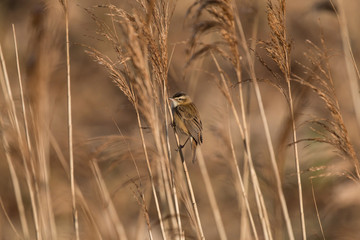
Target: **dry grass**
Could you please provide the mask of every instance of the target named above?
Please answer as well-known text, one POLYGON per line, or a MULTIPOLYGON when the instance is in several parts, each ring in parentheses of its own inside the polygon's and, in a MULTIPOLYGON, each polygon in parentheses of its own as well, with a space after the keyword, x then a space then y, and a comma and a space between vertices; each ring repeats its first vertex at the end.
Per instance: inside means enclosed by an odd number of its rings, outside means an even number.
POLYGON ((193 1, 141 0, 124 2, 102 1, 57 1, 46 3, 32 0, 1 3, 0 53, 1 113, 0 121, 1 145, 0 155, 4 161, 0 162, 0 239, 269 239, 357 239, 359 235, 360 212, 359 197, 360 166, 357 153, 360 149, 358 99, 357 37, 352 24, 358 22, 351 9, 360 9, 360 5, 343 1, 317 3, 312 5, 303 1, 268 0, 260 1, 201 0, 193 1), (198 164, 190 164, 191 149, 176 150, 184 138, 171 128, 172 119, 168 97, 178 91, 188 92, 199 109, 204 127, 204 143, 197 151, 198 164))

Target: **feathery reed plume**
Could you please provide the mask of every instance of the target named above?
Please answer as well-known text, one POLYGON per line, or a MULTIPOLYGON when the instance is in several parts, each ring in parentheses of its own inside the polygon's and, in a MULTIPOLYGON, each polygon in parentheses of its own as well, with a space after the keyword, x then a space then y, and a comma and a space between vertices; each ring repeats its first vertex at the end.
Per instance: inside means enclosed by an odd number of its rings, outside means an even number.
POLYGON ((290 114, 294 146, 295 164, 297 175, 297 179, 299 199, 300 219, 301 223, 302 237, 304 240, 307 238, 306 231, 305 219, 303 201, 303 195, 299 157, 297 139, 297 134, 295 118, 294 103, 291 84, 291 62, 290 57, 291 49, 291 45, 287 38, 286 19, 286 4, 285 0, 278 0, 276 5, 273 5, 272 0, 267 0, 267 11, 268 25, 270 28, 270 40, 264 43, 264 47, 268 55, 276 64, 282 73, 287 85, 287 94, 285 95, 288 99, 290 114))
POLYGON ((291 45, 287 38, 286 25, 286 7, 285 1, 279 0, 275 6, 273 5, 272 1, 267 1, 267 11, 268 25, 270 28, 270 40, 264 43, 266 52, 277 65, 286 78, 285 80, 289 82, 289 75, 291 74, 290 63, 289 59, 291 50, 291 45))
POLYGON ((189 43, 191 51, 191 56, 189 62, 205 54, 210 52, 219 71, 222 80, 220 86, 222 91, 229 102, 237 123, 244 143, 245 155, 249 164, 253 184, 264 235, 265 239, 272 239, 270 223, 262 194, 260 188, 255 170, 252 163, 251 148, 249 142, 249 134, 247 124, 242 86, 242 67, 240 63, 241 58, 239 44, 242 48, 240 49, 245 52, 248 71, 253 81, 256 96, 260 111, 261 117, 265 130, 265 134, 269 149, 271 162, 275 176, 277 189, 289 236, 290 239, 294 239, 293 232, 283 191, 280 176, 270 135, 269 127, 265 113, 261 95, 256 76, 253 60, 249 49, 238 13, 235 14, 236 4, 231 1, 211 1, 201 0, 194 3, 188 11, 188 15, 192 12, 194 7, 197 7, 194 14, 195 24, 192 37, 189 43), (215 52, 230 63, 236 74, 237 80, 239 84, 239 94, 242 120, 241 124, 229 90, 229 80, 214 56, 215 52), (201 41, 202 36, 213 33, 219 40, 208 43, 201 41), (240 37, 237 37, 237 30, 239 30, 240 37))
MULTIPOLYGON (((237 77, 237 81, 241 82, 241 76, 240 53, 238 47, 238 42, 235 27, 234 11, 230 1, 196 1, 188 10, 188 15, 193 17, 194 24, 193 33, 189 41, 190 57, 188 65, 194 60, 202 56, 207 53, 211 53, 215 62, 214 52, 220 54, 224 59, 228 60, 234 69, 237 77), (221 40, 207 43, 204 37, 212 33, 221 40), (190 13, 194 10, 193 14, 190 13)), ((244 112, 244 103, 241 83, 239 88, 239 92, 241 105, 243 125, 241 124, 232 99, 229 89, 229 85, 232 85, 228 78, 224 78, 225 75, 221 68, 216 64, 218 69, 221 74, 220 82, 217 83, 221 91, 229 102, 235 115, 240 132, 243 139, 246 155, 249 156, 249 161, 252 161, 251 157, 251 153, 247 147, 250 144, 247 144, 248 139, 247 135, 246 118, 244 112)), ((216 218, 216 223, 221 234, 223 228, 221 218, 217 217, 216 218)), ((252 171, 252 175, 254 182, 257 182, 255 174, 255 171, 252 171)), ((261 213, 266 209, 261 209, 259 206, 259 202, 257 202, 261 213)), ((267 225, 263 220, 263 229, 267 225)), ((270 232, 268 226, 266 232, 270 232)), ((216 210, 213 214, 216 216, 216 210)), ((258 199, 262 199, 261 195, 258 199)))
POLYGON ((308 122, 315 124, 329 134, 322 133, 322 131, 314 129, 314 131, 320 135, 320 137, 303 139, 300 141, 312 141, 328 143, 334 147, 342 157, 351 161, 354 167, 354 171, 353 178, 359 180, 360 176, 360 167, 358 159, 353 146, 350 141, 348 134, 340 109, 339 103, 336 96, 334 85, 329 65, 329 51, 326 47, 324 39, 321 37, 321 46, 318 46, 308 40, 309 51, 304 53, 307 59, 308 63, 307 65, 299 63, 299 64, 304 70, 305 74, 313 77, 310 79, 305 79, 298 75, 293 74, 293 80, 309 88, 316 93, 323 102, 331 115, 331 119, 316 119, 308 122))
POLYGON ((173 186, 169 169, 170 164, 168 150, 163 126, 166 116, 167 91, 166 93, 168 64, 167 47, 167 38, 169 25, 174 3, 166 1, 136 1, 137 7, 132 14, 113 5, 101 5, 97 7, 108 9, 112 22, 116 24, 111 27, 100 21, 95 15, 88 11, 99 26, 101 35, 112 45, 117 56, 114 60, 94 49, 86 50, 90 55, 107 69, 115 83, 132 104, 135 110, 147 166, 148 173, 156 206, 163 239, 167 239, 169 235, 165 231, 165 226, 175 232, 170 235, 181 236, 181 222, 174 216, 177 203, 177 199, 172 195, 170 186, 173 186), (151 132, 154 145, 158 154, 155 162, 151 163, 148 154, 148 143, 145 139, 144 130, 144 124, 151 132), (165 221, 162 211, 170 211, 170 221, 165 221), (159 181, 158 187, 155 181, 156 173, 159 181), (155 165, 159 172, 153 170, 155 165), (165 193, 165 195, 160 194, 156 192, 165 193))
MULTIPOLYGON (((330 0, 305 1, 265 0, 210 0, 180 1, 152 0, 120 1, 96 6, 85 13, 71 1, 3 0, 0 4, 0 153, 0 227, 0 239, 35 239, 39 240, 68 238, 79 239, 209 239, 272 240, 284 238, 355 239, 360 235, 359 172, 360 138, 357 134, 360 116, 358 87, 359 72, 356 65, 356 37, 354 15, 360 6, 352 1, 337 0, 335 8, 330 0), (172 113, 168 98, 170 93, 184 91, 196 101, 203 123, 204 144, 196 151, 198 163, 189 165, 189 148, 178 150, 180 137, 172 128, 172 113), (91 57, 82 51, 84 45, 91 57), (111 75, 110 82, 102 75, 111 75), (72 77, 70 90, 70 59, 72 77), (303 208, 301 195, 303 189, 303 208)), ((79 6, 89 5, 94 1, 78 0, 79 6)))

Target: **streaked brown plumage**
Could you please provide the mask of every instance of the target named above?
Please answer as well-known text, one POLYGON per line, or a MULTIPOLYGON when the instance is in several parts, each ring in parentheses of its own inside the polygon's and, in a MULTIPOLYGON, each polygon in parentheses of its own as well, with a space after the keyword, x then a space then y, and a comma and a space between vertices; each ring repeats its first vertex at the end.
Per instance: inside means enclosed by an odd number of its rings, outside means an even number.
POLYGON ((170 99, 172 103, 172 109, 174 120, 173 124, 175 125, 177 131, 182 133, 188 136, 188 137, 184 144, 180 146, 180 148, 184 147, 188 140, 190 139, 192 143, 193 157, 193 162, 195 161, 196 149, 197 145, 201 144, 203 139, 202 138, 202 123, 200 119, 199 113, 195 105, 191 100, 189 96, 182 92, 178 92, 170 99))

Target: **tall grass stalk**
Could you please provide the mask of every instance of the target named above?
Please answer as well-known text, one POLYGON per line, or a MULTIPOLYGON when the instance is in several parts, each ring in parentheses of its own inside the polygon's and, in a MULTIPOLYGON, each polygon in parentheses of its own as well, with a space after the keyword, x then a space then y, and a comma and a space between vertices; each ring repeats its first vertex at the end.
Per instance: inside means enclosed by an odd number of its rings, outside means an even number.
MULTIPOLYGON (((163 92, 164 114, 165 114, 164 118, 165 118, 165 126, 166 147, 163 148, 168 150, 167 151, 167 155, 169 173, 170 177, 169 177, 172 195, 173 195, 174 205, 175 209, 176 219, 178 226, 180 240, 186 239, 185 238, 181 220, 179 204, 177 190, 175 184, 174 172, 175 172, 172 168, 174 165, 171 161, 172 158, 170 145, 169 128, 169 115, 171 119, 172 118, 170 113, 171 111, 170 106, 168 101, 167 86, 164 80, 163 87, 164 91, 163 92)), ((174 47, 170 57, 170 61, 171 63, 171 58, 175 47, 174 47)), ((168 66, 167 73, 169 69, 169 67, 168 66)))
MULTIPOLYGON (((259 24, 259 13, 257 12, 254 17, 254 22, 252 28, 251 41, 250 48, 255 50, 256 49, 257 39, 259 24)), ((243 183, 246 194, 248 194, 249 186, 249 176, 250 178, 249 171, 250 171, 249 167, 249 163, 248 161, 244 161, 243 166, 243 183)), ((251 93, 251 84, 248 84, 246 89, 245 92, 247 94, 245 97, 245 104, 244 108, 245 108, 244 116, 248 115, 249 116, 250 115, 251 93)), ((242 212, 241 220, 242 222, 241 229, 244 229, 248 227, 247 214, 247 209, 245 212, 246 206, 245 201, 242 201, 242 212)), ((242 231, 241 234, 240 239, 247 239, 247 231, 242 231)), ((248 131, 251 131, 251 124, 249 120, 247 120, 246 124, 248 131)), ((252 58, 254 64, 255 58, 255 51, 252 52, 252 58)), ((239 86, 239 92, 243 91, 242 90, 242 85, 241 88, 239 86)), ((242 101, 240 93, 239 95, 240 101, 242 101)), ((236 4, 234 8, 238 11, 236 4)), ((244 154, 244 159, 246 159, 246 154, 244 154)), ((250 138, 246 141, 250 142, 250 138)))
MULTIPOLYGON (((219 64, 214 54, 211 54, 220 75, 221 80, 224 87, 224 92, 230 105, 230 107, 235 118, 242 139, 244 143, 244 147, 245 159, 249 162, 250 172, 254 189, 255 197, 259 214, 260 222, 261 222, 265 239, 272 239, 271 229, 268 218, 267 210, 264 202, 263 195, 260 188, 258 178, 253 164, 251 151, 250 144, 245 140, 249 139, 247 135, 245 135, 244 130, 234 104, 232 100, 230 95, 230 91, 225 78, 224 73, 219 64)), ((242 182, 242 178, 238 180, 242 182)), ((240 177, 242 175, 237 175, 240 177)))
MULTIPOLYGON (((175 199, 176 195, 177 194, 173 195, 173 191, 170 185, 174 186, 174 184, 171 178, 171 173, 169 172, 170 168, 170 162, 167 158, 167 160, 159 161, 160 167, 160 172, 162 176, 161 180, 163 185, 165 197, 164 201, 167 201, 170 215, 170 226, 166 228, 174 229, 176 235, 181 236, 181 232, 180 229, 181 223, 177 217, 176 217, 178 213, 180 212, 176 213, 176 208, 175 204, 177 201, 177 199, 175 199), (179 229, 179 231, 177 234, 177 229, 179 229)), ((163 142, 162 149, 165 150, 166 148, 166 144, 165 140, 163 139, 162 138, 163 142)), ((166 152, 164 152, 164 157, 166 154, 166 152)))
POLYGON ((79 232, 79 228, 78 213, 76 205, 75 182, 74 158, 73 149, 73 135, 72 112, 72 108, 71 85, 71 76, 70 53, 69 29, 69 5, 68 0, 65 0, 60 3, 62 3, 65 15, 65 30, 66 52, 66 58, 67 80, 67 103, 68 125, 68 145, 69 151, 70 173, 71 196, 72 200, 73 222, 76 239, 79 240, 80 238, 79 232))
MULTIPOLYGON (((50 189, 50 172, 49 129, 50 125, 49 82, 51 78, 51 74, 57 55, 55 54, 57 49, 56 33, 57 33, 55 26, 50 26, 50 18, 47 14, 49 9, 45 3, 40 3, 32 14, 31 29, 31 33, 28 45, 28 54, 27 63, 32 63, 27 65, 26 72, 26 89, 25 94, 29 104, 29 129, 32 135, 31 139, 33 142, 31 150, 31 159, 29 160, 33 179, 34 177, 34 187, 38 208, 39 224, 42 238, 48 239, 57 237, 57 231, 53 206, 50 189)), ((25 139, 23 144, 26 146, 25 139)))
POLYGON ((201 149, 200 147, 196 152, 197 158, 199 163, 199 167, 205 184, 205 186, 211 206, 215 220, 216 225, 220 236, 220 239, 224 240, 228 239, 227 238, 224 226, 220 212, 216 199, 216 197, 211 182, 207 168, 205 162, 201 149))
POLYGON ((241 0, 193 0, 189 8, 185 2, 162 0, 137 0, 97 6, 87 11, 98 27, 95 38, 78 39, 85 34, 78 26, 85 18, 71 7, 71 0, 61 0, 53 4, 62 8, 60 14, 52 13, 53 3, 34 0, 27 0, 32 13, 19 13, 16 6, 4 4, 4 15, 16 13, 30 18, 19 19, 7 29, 1 30, 0 61, 1 115, 0 119, 1 171, 0 223, 0 238, 38 240, 69 238, 76 239, 163 239, 167 240, 204 239, 276 240, 282 238, 291 240, 317 237, 321 239, 338 237, 355 239, 360 231, 355 227, 358 216, 353 215, 349 223, 346 212, 356 212, 360 164, 357 152, 358 147, 349 140, 360 141, 348 128, 360 127, 360 75, 355 58, 355 45, 351 42, 350 19, 345 8, 356 6, 341 0, 316 3, 301 21, 302 28, 297 28, 298 18, 309 4, 301 3, 295 9, 286 7, 286 0, 247 1, 241 0), (185 149, 179 149, 181 136, 172 125, 173 119, 169 98, 170 93, 183 90, 201 100, 198 106, 203 120, 204 144, 196 150, 198 165, 189 165, 185 149), (103 82, 102 71, 95 67, 84 71, 83 61, 72 62, 74 58, 81 58, 81 53, 70 45, 70 37, 87 45, 94 40, 97 48, 87 47, 89 55, 104 68, 125 97, 121 98, 103 82), (332 75, 331 49, 339 48, 332 28, 321 29, 321 39, 303 40, 305 34, 312 33, 319 10, 326 23, 337 20, 343 58, 336 56, 336 80, 332 75), (107 114, 116 115, 114 122, 120 135, 100 137, 77 146, 75 136, 87 138, 115 130, 107 114), (179 30, 172 18, 174 13, 174 20, 192 19, 183 26, 192 28, 189 42, 187 29, 179 30), (184 76, 181 72, 185 58, 179 44, 185 44, 190 58, 184 76), (284 98, 275 94, 262 85, 262 81, 278 88, 284 98), (56 62, 60 45, 64 45, 64 64, 56 62), (341 100, 335 94, 344 89, 349 90, 352 96, 341 95, 341 100), (348 76, 350 90, 340 82, 343 76, 348 76), (322 188, 316 188, 311 180, 317 177, 322 188), (61 13, 64 29, 56 28, 61 13), (301 150, 302 142, 314 143, 301 150), (59 45, 58 33, 66 35, 59 45), (82 92, 74 94, 74 87, 81 87, 82 92), (258 41, 258 32, 263 37, 269 40, 258 41), (85 77, 74 82, 73 75, 85 77), (74 118, 83 122, 74 126, 74 118), (268 25, 259 24, 267 17, 268 25), (66 81, 61 81, 61 74, 66 74, 66 81), (6 57, 17 60, 10 64, 6 57), (303 184, 309 175, 310 184, 303 184), (317 118, 306 119, 313 113, 317 118), (346 104, 345 112, 339 108, 346 104), (300 127, 308 124, 310 129, 300 127))
POLYGON ((268 123, 263 104, 262 96, 260 90, 255 71, 255 68, 251 56, 249 48, 247 44, 244 31, 240 20, 238 15, 235 15, 235 20, 240 33, 241 43, 246 55, 247 62, 249 65, 250 70, 250 74, 254 87, 256 97, 260 112, 260 114, 265 131, 265 135, 267 142, 268 148, 270 155, 271 162, 274 173, 278 193, 283 214, 286 224, 288 232, 288 236, 290 240, 294 240, 294 235, 285 198, 282 187, 281 179, 275 155, 275 153, 270 134, 269 126, 268 123))
POLYGON ((295 162, 299 199, 300 220, 301 222, 302 238, 306 240, 306 229, 304 212, 303 199, 302 185, 301 180, 301 173, 298 150, 297 136, 297 132, 295 120, 293 98, 291 83, 291 62, 290 57, 291 45, 287 38, 286 19, 286 1, 282 0, 278 0, 276 6, 274 6, 271 0, 269 0, 267 13, 268 17, 268 24, 270 28, 270 35, 271 39, 266 45, 266 49, 268 53, 276 63, 283 74, 286 82, 287 88, 288 100, 290 111, 291 125, 292 129, 294 153, 295 157, 295 162))
POLYGON ((105 65, 116 83, 134 106, 144 152, 149 177, 157 211, 163 238, 167 238, 166 228, 170 227, 181 236, 182 230, 178 199, 175 193, 173 178, 170 167, 169 141, 164 128, 167 116, 166 108, 161 108, 167 106, 167 76, 168 66, 167 43, 168 30, 171 14, 171 2, 140 1, 136 2, 142 7, 138 12, 130 14, 124 10, 111 5, 101 6, 111 10, 112 22, 121 22, 119 26, 120 31, 110 31, 108 27, 97 18, 93 16, 98 23, 105 38, 110 41, 118 55, 118 59, 114 62, 108 57, 95 50, 89 52, 97 61, 105 65), (144 125, 148 125, 151 132, 154 145, 158 155, 153 167, 150 161, 143 129, 144 125), (170 212, 169 222, 163 220, 162 210, 170 212), (123 34, 121 40, 116 34, 123 34), (165 101, 162 106, 161 100, 165 101))
MULTIPOLYGON (((237 159, 233 142, 232 134, 231 133, 230 124, 228 124, 228 131, 230 142, 231 151, 235 168, 236 170, 237 178, 239 181, 240 188, 240 192, 242 193, 243 200, 247 213, 248 218, 249 218, 251 228, 254 235, 254 238, 257 240, 259 239, 254 220, 252 212, 250 206, 248 196, 248 191, 243 181, 243 178, 241 174, 237 159)), ((245 229, 241 228, 241 231, 245 231, 245 229)), ((264 232, 265 236, 267 235, 264 232)))
MULTIPOLYGON (((26 219, 25 212, 24 203, 23 203, 21 190, 18 178, 10 155, 9 148, 9 144, 7 140, 3 134, 2 136, 2 140, 5 150, 5 155, 7 163, 9 167, 10 174, 12 181, 13 186, 16 200, 19 212, 20 219, 24 236, 25 239, 29 239, 29 232, 26 219)), ((3 121, 1 119, 0 126, 4 127, 3 121)))
MULTIPOLYGON (((25 171, 26 181, 29 191, 31 201, 33 217, 36 235, 37 239, 41 238, 40 237, 39 227, 38 210, 36 205, 34 189, 31 179, 31 177, 27 161, 28 158, 28 161, 30 164, 33 176, 35 176, 35 171, 34 162, 32 161, 31 154, 32 150, 30 137, 28 120, 23 88, 22 81, 19 58, 15 26, 16 25, 12 24, 13 35, 15 51, 16 60, 19 86, 21 98, 22 112, 23 116, 24 128, 26 138, 27 154, 27 158, 23 158, 23 162, 25 171)), ((37 187, 37 182, 34 178, 34 183, 37 187)))
POLYGON ((16 235, 18 239, 22 239, 23 238, 18 232, 15 226, 6 210, 3 203, 2 199, 0 197, 0 202, 1 208, 3 211, 6 218, 9 223, 11 228, 14 232, 16 235))
POLYGON ((109 218, 114 226, 117 236, 118 239, 122 239, 126 240, 128 239, 126 234, 125 229, 118 215, 115 207, 112 201, 103 178, 99 167, 95 159, 94 158, 91 162, 91 166, 99 189, 102 194, 100 196, 102 197, 105 204, 106 212, 109 218))
MULTIPOLYGON (((245 107, 243 96, 242 86, 239 86, 240 107, 241 107, 243 123, 240 122, 240 119, 234 104, 232 98, 229 88, 230 81, 225 75, 215 57, 213 52, 219 53, 220 56, 229 61, 237 76, 237 82, 241 85, 241 70, 239 49, 238 42, 244 41, 246 46, 242 46, 248 50, 244 36, 239 40, 236 33, 236 26, 237 22, 235 20, 237 16, 232 5, 233 1, 197 1, 188 9, 189 14, 196 5, 195 15, 195 25, 193 34, 190 40, 190 46, 191 50, 197 50, 191 55, 190 62, 197 58, 205 53, 210 53, 220 75, 220 89, 225 96, 230 105, 241 135, 242 140, 244 144, 244 151, 247 157, 244 158, 249 161, 251 176, 254 188, 255 195, 261 223, 263 228, 265 239, 272 239, 270 224, 265 204, 257 177, 252 162, 252 158, 248 133, 246 125, 245 107), (201 42, 200 37, 215 30, 217 32, 222 41, 216 41, 209 44, 201 42), (211 20, 201 20, 200 16, 206 13, 209 14, 211 20), (195 49, 198 45, 201 49, 195 49)), ((252 59, 246 58, 247 62, 252 59)))
MULTIPOLYGON (((22 145, 20 128, 16 112, 15 104, 13 98, 10 84, 5 62, 1 45, 0 46, 1 73, 2 72, 0 81, 2 90, 5 97, 6 104, 8 108, 7 110, 9 119, 16 134, 17 140, 20 147, 22 145)), ((24 204, 22 198, 22 192, 20 187, 19 180, 17 176, 11 155, 9 151, 10 150, 8 141, 4 134, 2 134, 2 138, 4 143, 4 147, 6 159, 8 164, 13 185, 16 200, 23 232, 25 239, 29 239, 29 231, 25 213, 25 209, 24 204)), ((5 129, 4 124, 2 118, 0 123, 2 128, 5 129)), ((24 151, 21 151, 22 157, 25 162, 25 155, 24 151)), ((27 178, 28 185, 31 184, 27 178)))
MULTIPOLYGON (((177 147, 182 164, 183 169, 185 176, 186 183, 187 189, 189 194, 192 207, 193 212, 194 210, 196 225, 197 233, 199 238, 201 239, 205 239, 200 217, 192 185, 190 177, 185 160, 182 150, 182 148, 180 148, 180 142, 178 134, 175 129, 175 126, 173 129, 177 147)), ((170 114, 170 121, 173 122, 173 115, 172 113, 170 104, 168 100, 168 96, 166 93, 166 102, 167 108, 166 108, 170 114)), ((180 231, 181 237, 182 238, 184 238, 182 231, 180 231)), ((176 191, 174 183, 173 187, 173 191, 177 192, 176 191)), ((179 217, 178 219, 178 223, 180 221, 179 217)), ((180 224, 179 227, 181 226, 180 224)))
MULTIPOLYGON (((237 81, 239 84, 239 94, 241 114, 243 124, 244 138, 246 151, 250 157, 249 157, 248 161, 250 162, 250 167, 254 173, 254 169, 251 155, 250 142, 249 132, 247 124, 248 124, 246 114, 246 110, 242 86, 242 79, 241 75, 242 71, 240 61, 240 56, 239 49, 236 47, 232 49, 236 60, 234 65, 237 79, 237 81)), ((266 207, 265 203, 264 203, 262 194, 259 183, 255 183, 255 192, 258 192, 261 205, 264 216, 264 219, 267 232, 264 232, 265 236, 268 235, 269 239, 272 239, 271 227, 266 207)), ((236 8, 236 4, 234 3, 232 11, 233 11, 234 15, 235 22, 233 31, 236 32, 235 28, 237 23, 237 25, 241 33, 242 27, 239 16, 233 10, 238 8, 236 8)), ((245 35, 242 30, 240 42, 242 43, 242 48, 245 50, 246 54, 250 54, 249 52, 249 48, 246 42, 245 35)), ((254 58, 247 55, 248 66, 254 66, 254 58)), ((254 69, 250 68, 250 72, 251 77, 256 77, 254 69)), ((257 178, 254 178, 255 182, 258 182, 257 178)), ((260 100, 257 95, 257 100, 260 100)), ((261 109, 260 104, 259 107, 261 109)))
MULTIPOLYGON (((81 188, 79 186, 76 182, 74 182, 75 186, 76 196, 78 197, 78 201, 81 205, 82 208, 84 212, 88 218, 91 224, 92 228, 95 232, 98 239, 102 240, 103 239, 101 233, 99 229, 99 227, 94 218, 94 213, 88 203, 89 200, 86 198, 82 192, 81 188)), ((61 148, 57 140, 51 132, 50 134, 50 143, 56 154, 62 167, 68 178, 70 180, 71 176, 70 175, 70 171, 69 162, 63 153, 61 148)))
MULTIPOLYGON (((197 204, 190 177, 186 163, 182 150, 180 147, 181 146, 179 138, 174 126, 174 133, 176 141, 176 144, 179 154, 182 164, 183 170, 185 175, 186 183, 187 188, 190 195, 191 204, 194 211, 195 216, 196 226, 198 236, 201 240, 205 239, 203 228, 201 222, 197 204)), ((173 117, 171 113, 171 118, 173 122, 173 117)))
POLYGON ((312 178, 311 180, 311 187, 313 200, 316 212, 317 219, 319 224, 323 240, 327 239, 325 237, 325 236, 321 220, 319 213, 318 207, 315 194, 313 183, 312 178))
MULTIPOLYGON (((338 18, 341 36, 343 48, 345 59, 346 67, 348 75, 350 87, 355 114, 357 121, 357 125, 360 129, 360 97, 359 93, 360 89, 359 84, 360 78, 360 74, 353 54, 347 25, 347 21, 342 0, 339 0, 338 3, 339 8, 339 12, 336 11, 337 18, 338 18)), ((360 165, 358 160, 354 159, 354 163, 356 174, 358 181, 360 178, 360 165)), ((332 0, 330 1, 333 6, 332 0)))
MULTIPOLYGON (((345 13, 343 0, 337 1, 339 11, 335 11, 338 19, 340 29, 340 33, 342 41, 343 49, 345 57, 346 70, 347 70, 349 81, 351 94, 354 107, 355 114, 357 121, 357 125, 360 129, 360 97, 359 93, 360 89, 359 86, 360 76, 355 59, 353 53, 348 30, 347 23, 346 13, 345 13)), ((356 166, 357 176, 360 179, 360 171, 359 166, 356 166)), ((330 1, 334 8, 334 6, 331 0, 330 1)))
POLYGON ((166 240, 167 238, 164 227, 164 225, 161 210, 156 189, 153 175, 147 150, 143 131, 139 112, 138 108, 135 104, 136 115, 141 138, 143 149, 145 156, 146 163, 151 185, 154 198, 158 216, 162 235, 163 239, 166 240))

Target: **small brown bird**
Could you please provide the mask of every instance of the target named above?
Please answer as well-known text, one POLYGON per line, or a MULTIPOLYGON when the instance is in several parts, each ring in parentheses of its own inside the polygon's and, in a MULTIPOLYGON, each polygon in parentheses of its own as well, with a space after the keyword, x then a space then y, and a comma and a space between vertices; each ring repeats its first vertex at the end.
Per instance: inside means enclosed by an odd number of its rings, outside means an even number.
POLYGON ((203 140, 202 137, 202 123, 200 119, 199 113, 195 105, 191 100, 189 96, 182 92, 178 92, 170 98, 172 104, 173 122, 174 127, 175 126, 176 130, 188 136, 188 137, 184 144, 179 147, 183 148, 189 139, 192 141, 193 162, 195 162, 196 154, 196 147, 201 144, 203 140))

